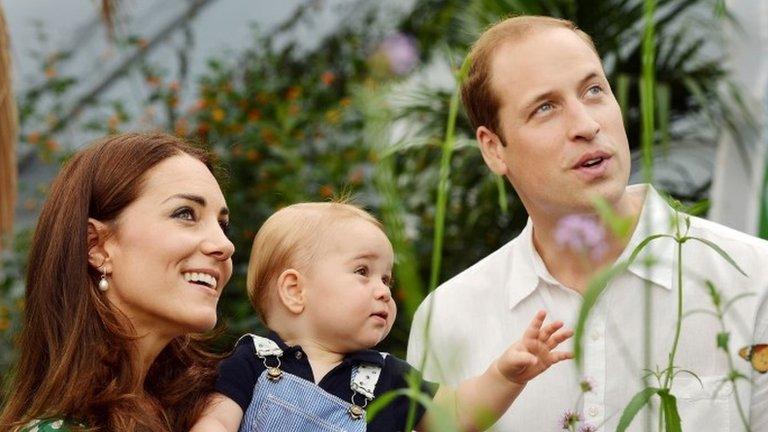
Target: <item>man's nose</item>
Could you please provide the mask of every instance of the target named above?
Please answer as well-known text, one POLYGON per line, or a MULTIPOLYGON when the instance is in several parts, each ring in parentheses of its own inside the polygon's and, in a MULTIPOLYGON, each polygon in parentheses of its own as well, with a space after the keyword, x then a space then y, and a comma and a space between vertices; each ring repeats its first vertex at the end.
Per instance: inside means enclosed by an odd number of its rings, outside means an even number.
POLYGON ((575 102, 569 110, 569 139, 573 141, 582 141, 589 142, 593 140, 600 130, 600 125, 594 117, 588 106, 580 102, 575 102))

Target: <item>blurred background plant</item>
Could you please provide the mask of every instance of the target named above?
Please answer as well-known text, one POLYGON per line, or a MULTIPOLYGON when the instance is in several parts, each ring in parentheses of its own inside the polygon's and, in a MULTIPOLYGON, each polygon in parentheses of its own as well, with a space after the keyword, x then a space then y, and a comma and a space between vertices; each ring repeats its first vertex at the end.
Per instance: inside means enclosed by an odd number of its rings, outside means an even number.
MULTIPOLYGON (((37 23, 39 48, 30 53, 37 63, 37 71, 24 71, 24 79, 37 82, 17 92, 20 121, 19 166, 23 172, 31 166, 48 166, 49 178, 20 184, 19 212, 32 221, 45 195, 47 181, 64 159, 90 138, 125 130, 159 128, 212 147, 227 168, 223 183, 233 219, 232 239, 236 245, 235 274, 220 303, 220 314, 230 336, 260 329, 243 287, 252 237, 268 214, 289 203, 350 195, 383 219, 398 254, 395 293, 401 307, 397 324, 382 348, 403 357, 412 311, 426 293, 431 271, 441 153, 456 73, 469 45, 486 25, 512 13, 543 14, 572 19, 595 40, 624 113, 631 146, 636 150, 640 143, 639 79, 641 70, 642 2, 626 0, 556 0, 545 2, 525 0, 421 0, 380 4, 359 0, 344 1, 338 26, 309 46, 296 42, 295 33, 312 27, 327 1, 301 2, 288 18, 269 29, 256 28, 246 49, 205 54, 208 60, 202 74, 192 77, 188 71, 194 40, 189 24, 210 1, 189 1, 180 19, 150 35, 121 31, 122 26, 110 27, 110 49, 124 54, 124 61, 97 83, 88 83, 68 66, 77 50, 52 49, 45 27, 37 23), (179 34, 172 57, 157 60, 148 54, 172 33, 179 34), (131 81, 132 95, 117 98, 104 90, 121 81, 131 81)), ((653 142, 666 152, 693 134, 714 144, 723 129, 741 137, 752 123, 719 58, 716 30, 729 15, 712 13, 715 4, 710 0, 659 0, 656 17, 658 126, 653 142)), ((465 114, 459 109, 453 153, 444 163, 449 168, 442 260, 437 279, 441 281, 461 271, 518 234, 527 219, 523 208, 507 183, 491 175, 481 159, 465 114)), ((0 374, 5 371, 19 314, 25 242, 19 241, 3 252, 0 285, 0 374)), ((687 203, 706 198, 711 176, 702 180, 659 184, 687 203)), ((109 23, 128 6, 110 10, 109 23)), ((221 348, 227 347, 232 339, 222 338, 221 348)))

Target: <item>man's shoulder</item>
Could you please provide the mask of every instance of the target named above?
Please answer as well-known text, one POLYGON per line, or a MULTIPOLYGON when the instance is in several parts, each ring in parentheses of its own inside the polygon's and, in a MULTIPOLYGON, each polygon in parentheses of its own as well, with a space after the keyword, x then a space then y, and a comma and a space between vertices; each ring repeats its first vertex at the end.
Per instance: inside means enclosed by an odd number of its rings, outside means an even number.
POLYGON ((690 216, 691 220, 691 228, 689 235, 706 239, 712 241, 725 243, 732 247, 740 247, 746 250, 750 249, 757 253, 768 253, 768 242, 764 239, 751 235, 745 233, 713 221, 708 220, 700 217, 690 216))

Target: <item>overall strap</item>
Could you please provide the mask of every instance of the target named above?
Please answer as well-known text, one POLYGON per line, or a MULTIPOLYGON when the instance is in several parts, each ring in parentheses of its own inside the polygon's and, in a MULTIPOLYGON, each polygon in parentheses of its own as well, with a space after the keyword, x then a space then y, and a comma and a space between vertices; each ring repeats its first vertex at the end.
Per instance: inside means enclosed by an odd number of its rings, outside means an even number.
MULTIPOLYGON (((353 391, 362 395, 369 401, 373 399, 375 387, 380 377, 381 371, 381 367, 377 365, 368 363, 361 363, 356 366, 352 370, 350 387, 353 391)), ((388 353, 380 353, 385 360, 388 353)))
POLYGON ((270 339, 249 333, 240 337, 236 344, 237 346, 243 338, 250 337, 253 343, 255 353, 258 357, 263 358, 271 356, 279 357, 283 356, 283 352, 275 342, 270 339))

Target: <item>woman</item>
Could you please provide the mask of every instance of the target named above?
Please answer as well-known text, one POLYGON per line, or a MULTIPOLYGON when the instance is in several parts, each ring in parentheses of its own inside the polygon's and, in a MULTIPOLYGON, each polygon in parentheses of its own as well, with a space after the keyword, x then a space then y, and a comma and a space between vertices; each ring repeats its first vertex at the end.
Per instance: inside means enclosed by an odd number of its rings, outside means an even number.
POLYGON ((235 249, 225 234, 228 223, 228 211, 208 154, 168 135, 127 134, 109 138, 80 151, 66 165, 53 184, 38 223, 29 255, 24 325, 20 337, 20 357, 0 421, 0 430, 187 431, 198 414, 215 375, 215 359, 204 351, 194 336, 215 327, 217 300, 232 271, 231 255, 235 249))

